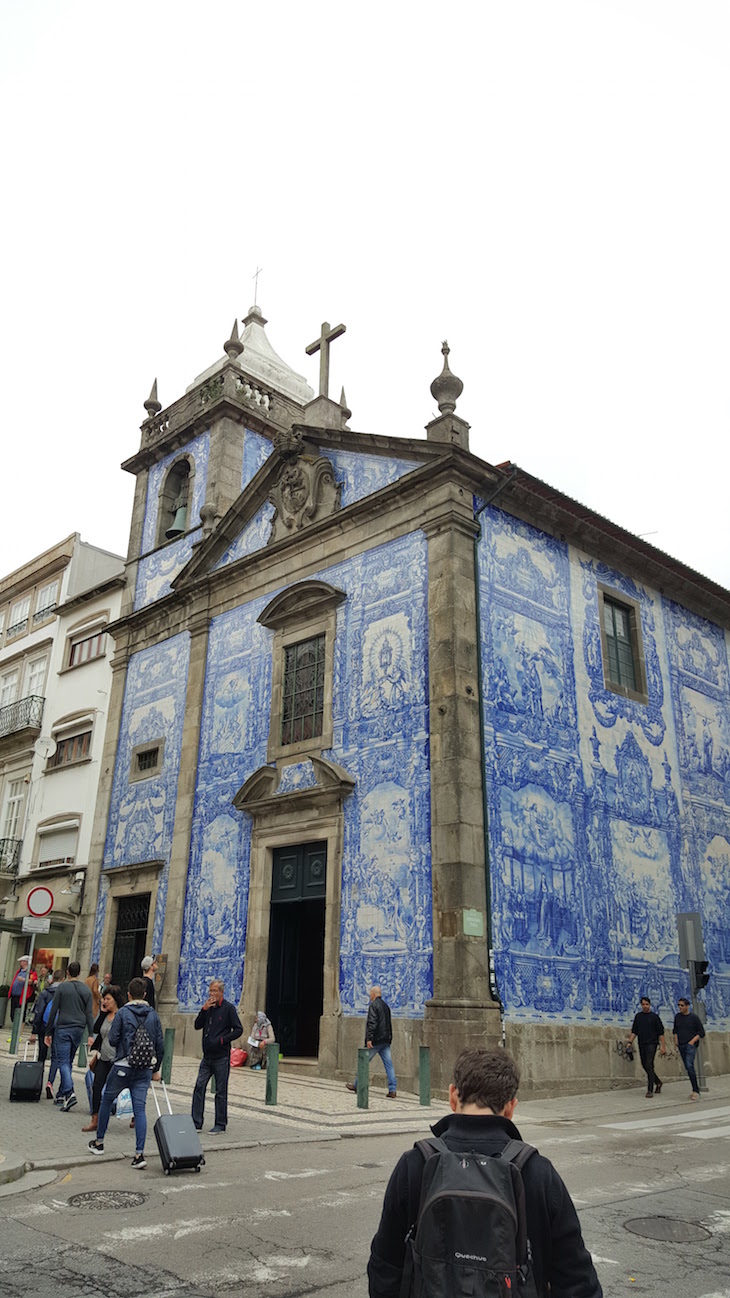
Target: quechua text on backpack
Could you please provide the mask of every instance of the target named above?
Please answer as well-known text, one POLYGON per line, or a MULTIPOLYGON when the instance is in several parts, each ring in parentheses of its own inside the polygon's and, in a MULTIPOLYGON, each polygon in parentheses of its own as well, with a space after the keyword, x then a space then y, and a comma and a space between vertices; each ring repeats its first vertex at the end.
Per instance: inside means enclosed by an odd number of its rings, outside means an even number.
POLYGON ((401 1298, 498 1298, 537 1298, 528 1237, 522 1168, 536 1151, 522 1141, 511 1140, 499 1154, 453 1152, 442 1139, 435 1138, 415 1143, 425 1160, 418 1216, 407 1237, 401 1298))

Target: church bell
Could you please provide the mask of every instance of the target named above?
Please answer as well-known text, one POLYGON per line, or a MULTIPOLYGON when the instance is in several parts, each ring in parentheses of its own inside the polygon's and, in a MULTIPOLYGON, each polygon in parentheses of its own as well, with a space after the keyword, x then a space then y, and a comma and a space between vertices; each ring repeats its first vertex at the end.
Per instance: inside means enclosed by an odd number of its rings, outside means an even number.
POLYGON ((174 515, 173 523, 166 530, 165 535, 166 539, 174 539, 182 535, 185 530, 187 511, 187 498, 183 496, 179 496, 173 505, 174 515))

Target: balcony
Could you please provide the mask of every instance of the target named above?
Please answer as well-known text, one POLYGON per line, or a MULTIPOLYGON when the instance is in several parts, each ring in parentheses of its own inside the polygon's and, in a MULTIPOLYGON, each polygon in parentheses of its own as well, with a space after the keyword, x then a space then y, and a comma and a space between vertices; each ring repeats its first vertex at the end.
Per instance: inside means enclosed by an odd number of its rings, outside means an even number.
POLYGON ((40 731, 45 699, 41 696, 31 695, 0 708, 0 738, 28 730, 40 731))
POLYGON ((17 874, 22 844, 22 841, 12 838, 0 839, 0 874, 11 875, 17 874))

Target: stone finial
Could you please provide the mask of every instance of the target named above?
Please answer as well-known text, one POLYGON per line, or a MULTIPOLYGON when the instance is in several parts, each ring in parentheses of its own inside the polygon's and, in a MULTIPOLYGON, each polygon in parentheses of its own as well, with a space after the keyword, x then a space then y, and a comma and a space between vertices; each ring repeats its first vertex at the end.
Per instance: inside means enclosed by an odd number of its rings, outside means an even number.
POLYGON ((238 319, 235 319, 229 339, 224 343, 223 348, 230 361, 236 361, 244 349, 239 337, 238 324, 238 319))
POLYGON ((349 419, 353 412, 348 408, 347 403, 344 386, 342 386, 339 404, 344 411, 345 419, 349 419))
POLYGON ((438 405, 439 411, 445 415, 454 413, 457 401, 463 390, 463 382, 450 371, 448 363, 448 357, 450 349, 445 339, 441 349, 444 359, 443 372, 430 384, 430 390, 438 405))
POLYGON ((155 378, 148 399, 145 401, 144 406, 150 418, 154 416, 160 412, 162 408, 161 404, 158 399, 157 388, 157 378, 155 378))

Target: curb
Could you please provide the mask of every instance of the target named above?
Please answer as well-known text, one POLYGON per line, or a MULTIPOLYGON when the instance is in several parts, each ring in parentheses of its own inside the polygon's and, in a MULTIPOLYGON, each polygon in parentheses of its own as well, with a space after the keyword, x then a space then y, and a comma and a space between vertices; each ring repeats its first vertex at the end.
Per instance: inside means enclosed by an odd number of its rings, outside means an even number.
POLYGON ((11 1152, 0 1155, 0 1185, 7 1185, 20 1179, 24 1174, 30 1165, 26 1161, 25 1159, 11 1152))

